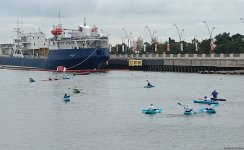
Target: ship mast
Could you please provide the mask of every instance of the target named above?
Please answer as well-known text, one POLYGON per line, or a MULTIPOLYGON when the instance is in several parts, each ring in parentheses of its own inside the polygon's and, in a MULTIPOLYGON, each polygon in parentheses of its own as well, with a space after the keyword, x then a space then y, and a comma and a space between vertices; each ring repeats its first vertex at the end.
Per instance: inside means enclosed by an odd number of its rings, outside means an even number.
POLYGON ((59 25, 61 25, 61 19, 60 10, 59 13, 59 25))
POLYGON ((86 26, 86 18, 84 18, 84 26, 86 26))
POLYGON ((21 35, 19 24, 19 19, 17 19, 17 26, 16 31, 17 35, 17 39, 20 39, 20 33, 21 35))

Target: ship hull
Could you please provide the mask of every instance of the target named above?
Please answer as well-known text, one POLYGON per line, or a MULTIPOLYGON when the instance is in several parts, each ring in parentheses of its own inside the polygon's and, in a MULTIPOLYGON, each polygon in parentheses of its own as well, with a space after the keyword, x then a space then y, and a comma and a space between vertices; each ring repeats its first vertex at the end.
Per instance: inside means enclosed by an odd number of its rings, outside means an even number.
POLYGON ((90 69, 101 68, 106 62, 109 58, 109 52, 108 48, 98 48, 100 49, 92 48, 87 48, 83 49, 67 49, 49 50, 49 52, 48 57, 39 57, 41 56, 29 57, 20 58, 12 57, 6 57, 0 56, 0 65, 10 68, 37 69, 39 69, 56 70, 58 66, 64 66, 68 69, 76 70, 81 69, 90 69))

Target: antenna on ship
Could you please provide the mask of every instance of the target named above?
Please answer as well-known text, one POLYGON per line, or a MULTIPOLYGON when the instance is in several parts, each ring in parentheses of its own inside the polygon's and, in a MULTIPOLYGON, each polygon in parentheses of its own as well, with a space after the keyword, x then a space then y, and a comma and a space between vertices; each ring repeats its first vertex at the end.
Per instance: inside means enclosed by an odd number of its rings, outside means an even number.
POLYGON ((23 20, 21 15, 20 22, 20 33, 23 34, 23 20))
POLYGON ((21 38, 20 37, 20 30, 19 23, 19 19, 17 17, 17 29, 16 27, 17 39, 21 38))
POLYGON ((84 26, 86 26, 86 18, 84 18, 84 26))
POLYGON ((60 10, 59 13, 59 25, 61 25, 61 19, 60 10))

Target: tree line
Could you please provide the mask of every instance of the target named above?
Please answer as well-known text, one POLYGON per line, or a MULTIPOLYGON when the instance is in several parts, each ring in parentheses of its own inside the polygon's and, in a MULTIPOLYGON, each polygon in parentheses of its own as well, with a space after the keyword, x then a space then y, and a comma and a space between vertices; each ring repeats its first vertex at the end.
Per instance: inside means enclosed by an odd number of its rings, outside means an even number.
POLYGON ((164 42, 165 43, 160 43, 156 40, 158 39, 152 39, 151 43, 147 42, 143 42, 143 39, 139 37, 136 41, 132 42, 131 46, 126 45, 126 43, 118 44, 111 48, 111 53, 114 54, 133 54, 137 53, 142 54, 149 53, 164 54, 162 53, 169 54, 209 54, 213 53, 218 54, 222 53, 225 54, 232 54, 230 53, 237 54, 244 53, 244 36, 240 34, 239 33, 234 35, 230 36, 230 33, 228 33, 224 32, 224 33, 216 35, 215 37, 211 39, 207 39, 200 41, 194 38, 189 42, 183 41, 177 42, 173 39, 169 37, 169 40, 164 42), (215 49, 211 48, 211 41, 213 45, 214 43, 214 48, 215 49))

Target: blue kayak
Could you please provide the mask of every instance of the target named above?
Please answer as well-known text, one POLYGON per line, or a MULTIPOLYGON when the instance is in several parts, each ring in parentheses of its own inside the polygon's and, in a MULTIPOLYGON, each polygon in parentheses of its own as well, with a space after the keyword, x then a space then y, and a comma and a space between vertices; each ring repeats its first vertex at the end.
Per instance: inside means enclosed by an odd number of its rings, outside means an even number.
POLYGON ((185 111, 184 114, 187 115, 191 115, 197 113, 192 110, 190 111, 185 111))
POLYGON ((159 108, 161 109, 143 109, 142 112, 146 114, 152 114, 161 113, 163 110, 163 108, 159 108))
POLYGON ((65 102, 69 102, 70 100, 70 96, 64 96, 64 100, 65 102))
POLYGON ((194 103, 209 104, 219 104, 219 102, 211 100, 193 100, 194 103))
POLYGON ((216 110, 212 108, 206 109, 208 108, 203 108, 198 111, 200 112, 205 112, 210 114, 215 113, 216 113, 216 110))
POLYGON ((149 88, 156 87, 152 85, 148 86, 149 85, 143 87, 145 88, 149 88))

